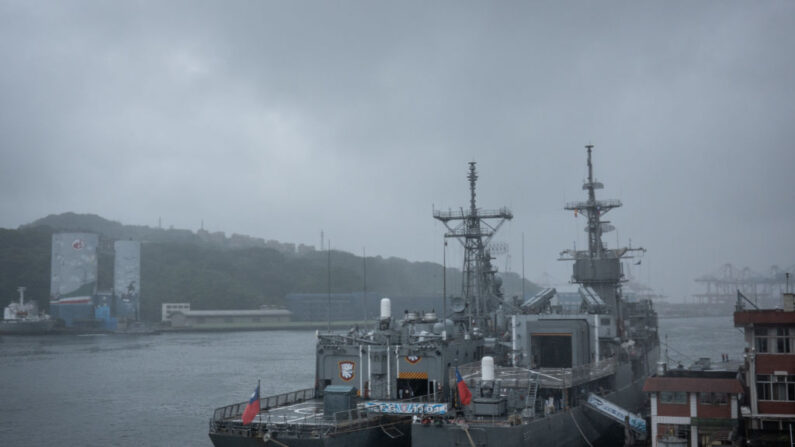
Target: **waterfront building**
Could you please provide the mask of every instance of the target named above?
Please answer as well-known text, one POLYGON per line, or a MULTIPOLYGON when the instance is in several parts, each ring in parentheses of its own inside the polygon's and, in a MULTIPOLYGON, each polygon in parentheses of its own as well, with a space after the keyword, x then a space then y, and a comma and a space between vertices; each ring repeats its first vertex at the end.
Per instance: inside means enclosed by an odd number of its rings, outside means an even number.
MULTIPOLYGON (((354 322, 371 320, 379 314, 379 301, 386 295, 377 292, 348 292, 346 293, 291 293, 285 296, 285 305, 292 313, 293 321, 316 322, 329 321, 343 321, 354 322)), ((405 312, 409 309, 427 308, 436 311, 442 311, 444 304, 441 296, 389 296, 394 309, 405 312)))
POLYGON ((171 321, 171 316, 176 312, 180 312, 184 313, 190 310, 190 303, 162 303, 161 310, 161 321, 166 322, 171 321))
POLYGON ((714 370, 696 370, 677 369, 668 371, 662 376, 649 377, 642 390, 650 394, 651 418, 651 435, 652 447, 663 446, 696 446, 720 445, 736 438, 740 430, 739 398, 743 391, 742 383, 736 378, 737 372, 730 369, 714 370))
POLYGON ((745 309, 738 297, 737 310, 734 314, 734 325, 744 331, 746 344, 744 380, 748 388, 748 404, 742 408, 747 424, 749 441, 758 440, 769 445, 780 442, 790 445, 791 431, 795 429, 795 358, 795 295, 785 292, 782 296, 782 309, 745 309))
POLYGON ((259 329, 272 327, 274 323, 284 323, 289 322, 291 313, 285 309, 261 309, 257 310, 199 310, 177 311, 171 314, 170 319, 172 328, 199 330, 259 329))
POLYGON ((94 309, 93 298, 97 290, 97 278, 98 264, 97 251, 99 244, 99 235, 90 233, 57 233, 52 235, 51 266, 50 297, 50 312, 53 318, 62 320, 66 326, 73 326, 92 325, 94 321, 94 309))

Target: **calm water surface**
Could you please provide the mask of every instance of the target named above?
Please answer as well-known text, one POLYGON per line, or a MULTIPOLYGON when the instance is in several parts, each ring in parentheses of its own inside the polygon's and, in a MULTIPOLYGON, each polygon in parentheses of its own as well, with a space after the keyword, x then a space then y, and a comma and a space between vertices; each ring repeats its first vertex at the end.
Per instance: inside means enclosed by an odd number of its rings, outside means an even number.
MULTIPOLYGON (((247 400, 261 378, 263 396, 314 386, 314 331, 275 331, 262 332, 167 334, 148 336, 128 336, 0 337, 0 446, 108 446, 209 446, 208 421, 214 407, 247 400)), ((719 360, 722 351, 739 357, 743 347, 742 334, 733 327, 731 317, 660 319, 661 341, 668 333, 669 356, 686 364, 705 355, 719 360)))

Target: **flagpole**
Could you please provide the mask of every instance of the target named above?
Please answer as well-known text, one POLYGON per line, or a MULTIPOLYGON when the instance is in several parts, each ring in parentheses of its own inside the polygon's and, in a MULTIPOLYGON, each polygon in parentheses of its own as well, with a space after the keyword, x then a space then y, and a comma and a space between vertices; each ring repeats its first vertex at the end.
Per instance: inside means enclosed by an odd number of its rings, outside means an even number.
POLYGON ((258 408, 258 421, 261 427, 262 420, 261 422, 261 394, 260 383, 260 379, 258 379, 258 384, 257 388, 258 392, 258 404, 257 402, 258 408))

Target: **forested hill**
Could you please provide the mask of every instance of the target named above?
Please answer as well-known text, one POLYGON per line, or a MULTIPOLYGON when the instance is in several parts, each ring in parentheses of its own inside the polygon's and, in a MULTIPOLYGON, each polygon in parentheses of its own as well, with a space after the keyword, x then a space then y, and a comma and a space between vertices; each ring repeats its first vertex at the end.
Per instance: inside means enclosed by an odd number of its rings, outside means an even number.
MULTIPOLYGON (((149 320, 159 319, 161 302, 190 302, 193 309, 251 309, 263 304, 282 304, 285 296, 292 292, 321 293, 328 290, 328 254, 306 247, 299 253, 294 245, 237 235, 226 237, 222 234, 124 225, 91 215, 79 215, 69 213, 45 218, 16 230, 0 229, 0 306, 4 306, 17 296, 16 288, 21 285, 28 286, 26 297, 37 300, 42 308, 46 309, 49 295, 51 234, 63 231, 86 231, 100 234, 98 286, 101 290, 112 290, 113 266, 112 239, 131 239, 142 240, 141 293, 142 316, 149 320)), ((401 258, 367 257, 367 289, 388 296, 438 296, 442 294, 442 265, 428 262, 410 262, 401 258)), ((363 262, 361 257, 343 251, 331 251, 331 291, 343 293, 363 290, 363 262)), ((521 293, 521 278, 513 273, 503 275, 505 292, 508 297, 521 293)), ((459 269, 448 268, 447 285, 450 294, 460 290, 461 274, 459 269)), ((528 295, 538 288, 533 283, 525 282, 528 295)))

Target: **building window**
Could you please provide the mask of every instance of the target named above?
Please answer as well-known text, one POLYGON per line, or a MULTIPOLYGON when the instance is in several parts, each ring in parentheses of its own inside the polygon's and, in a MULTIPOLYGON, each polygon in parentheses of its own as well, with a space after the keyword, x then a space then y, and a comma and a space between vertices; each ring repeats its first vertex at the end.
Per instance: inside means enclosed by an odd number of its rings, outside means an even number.
POLYGON ((757 353, 768 353, 768 328, 764 327, 760 328, 758 327, 754 329, 755 341, 755 345, 757 353))
POLYGON ((789 354, 793 353, 793 343, 791 331, 789 327, 756 327, 754 330, 755 346, 757 353, 768 353, 789 354))
POLYGON ((725 393, 699 392, 699 403, 707 405, 727 405, 728 401, 727 393, 725 393))
POLYGON ((687 392, 674 392, 664 391, 660 393, 660 399, 661 403, 668 404, 687 404, 687 392))
POLYGON ((776 328, 776 353, 791 353, 790 333, 789 328, 785 327, 776 328))
POLYGON ((758 400, 782 401, 795 401, 795 375, 756 375, 757 387, 757 396, 758 400))

